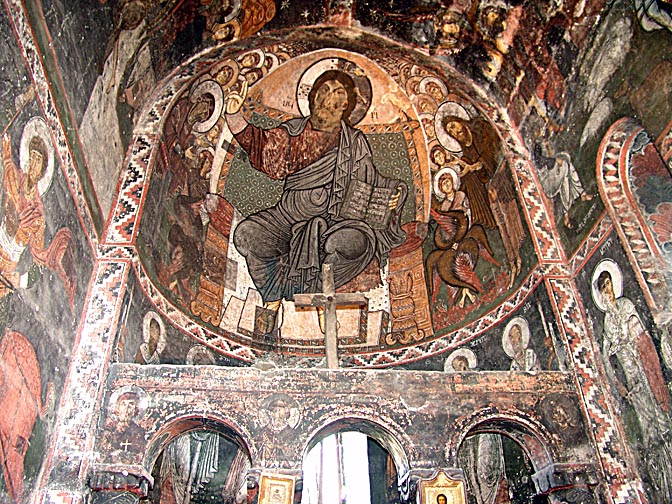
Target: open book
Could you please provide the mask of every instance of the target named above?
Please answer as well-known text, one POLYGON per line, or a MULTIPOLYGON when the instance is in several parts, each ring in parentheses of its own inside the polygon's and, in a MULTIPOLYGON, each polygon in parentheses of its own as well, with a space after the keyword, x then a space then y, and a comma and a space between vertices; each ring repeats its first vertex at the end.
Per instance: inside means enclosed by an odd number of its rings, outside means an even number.
POLYGON ((392 212, 389 208, 389 203, 392 196, 396 192, 394 188, 376 187, 361 180, 356 179, 352 179, 349 184, 341 207, 340 216, 344 218, 362 220, 369 224, 373 229, 386 229, 389 224, 392 212))

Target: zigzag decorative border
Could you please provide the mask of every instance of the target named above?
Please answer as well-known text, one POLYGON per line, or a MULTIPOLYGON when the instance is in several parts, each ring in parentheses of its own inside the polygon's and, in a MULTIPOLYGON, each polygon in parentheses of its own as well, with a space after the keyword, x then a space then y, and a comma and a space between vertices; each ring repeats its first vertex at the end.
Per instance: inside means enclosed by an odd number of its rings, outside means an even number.
POLYGON ((579 322, 585 319, 573 281, 566 279, 547 279, 552 295, 552 304, 558 320, 562 320, 562 326, 569 349, 570 360, 577 389, 582 398, 583 405, 597 446, 605 478, 614 503, 621 504, 646 501, 640 479, 633 475, 628 468, 634 466, 625 462, 630 458, 623 443, 623 433, 619 432, 609 400, 599 383, 605 382, 604 373, 598 372, 598 355, 590 338, 586 327, 579 322))
POLYGON ((613 223, 608 213, 604 214, 595 225, 589 234, 584 240, 570 260, 570 271, 575 275, 582 269, 585 263, 599 247, 605 238, 610 234, 613 229, 613 223))
POLYGON ((23 57, 32 75, 36 93, 46 121, 49 127, 59 160, 77 210, 82 225, 93 250, 97 245, 97 233, 80 181, 55 104, 31 31, 27 17, 20 0, 5 0, 5 5, 10 16, 23 57))
MULTIPOLYGON (((166 82, 165 86, 157 90, 153 98, 153 105, 143 113, 127 162, 126 169, 120 182, 113 214, 108 225, 105 242, 109 245, 133 246, 141 216, 145 185, 148 179, 148 168, 151 164, 152 144, 158 137, 164 116, 173 102, 198 73, 206 71, 224 49, 210 52, 200 60, 196 57, 166 82)), ((540 281, 542 272, 538 269, 531 274, 519 291, 479 320, 456 331, 448 337, 444 337, 412 347, 373 354, 360 354, 352 357, 352 366, 363 366, 384 367, 422 358, 448 350, 483 333, 518 307, 540 281)), ((518 153, 511 161, 515 174, 516 184, 523 188, 526 201, 525 212, 538 256, 556 266, 550 268, 556 276, 566 276, 567 272, 557 266, 562 261, 563 253, 556 236, 533 170, 522 154, 518 153)), ((174 319, 179 327, 209 345, 228 355, 249 361, 263 354, 259 351, 232 342, 224 336, 202 327, 167 300, 151 282, 135 257, 134 264, 143 288, 155 305, 167 315, 174 319)), ((487 109, 488 115, 497 118, 498 129, 506 131, 509 147, 517 152, 525 149, 497 110, 487 109)), ((105 252, 105 257, 128 257, 129 250, 107 248, 105 252)), ((226 55, 232 57, 232 48, 226 55)))
POLYGON ((451 350, 476 338, 496 325, 518 309, 541 282, 542 278, 541 268, 535 268, 520 287, 507 299, 492 310, 473 322, 449 334, 431 341, 427 341, 417 345, 394 350, 386 350, 382 352, 355 355, 343 359, 342 365, 348 365, 368 367, 388 367, 424 358, 451 350))
POLYGON ((628 180, 629 153, 633 142, 643 128, 630 118, 622 118, 611 126, 599 147, 597 161, 597 178, 599 192, 611 217, 622 244, 629 258, 638 281, 646 299, 655 316, 666 310, 666 281, 662 272, 660 251, 654 241, 649 235, 647 224, 640 221, 640 214, 636 211, 637 205, 630 191, 628 180))
POLYGON ((167 299, 152 282, 137 257, 135 257, 133 263, 138 280, 144 292, 160 313, 168 317, 175 326, 187 333, 204 344, 211 347, 224 354, 248 362, 263 356, 265 352, 240 344, 235 343, 221 334, 212 331, 201 325, 187 315, 180 309, 171 303, 167 299))
POLYGON ((133 245, 142 211, 141 202, 143 198, 149 163, 152 154, 153 138, 138 134, 134 139, 126 168, 122 176, 117 193, 116 203, 104 238, 107 244, 113 243, 119 245, 133 245))
POLYGON ((55 480, 61 480, 69 478, 74 481, 87 470, 79 464, 86 464, 94 441, 92 432, 95 427, 93 423, 97 416, 95 412, 98 405, 98 388, 106 377, 112 348, 115 340, 116 323, 121 307, 123 290, 128 276, 128 262, 116 262, 98 261, 93 282, 85 303, 86 309, 75 344, 68 375, 58 410, 58 414, 53 431, 54 435, 49 453, 53 453, 54 457, 44 474, 55 480))
POLYGON ((550 218, 550 214, 544 203, 540 184, 528 160, 517 154, 510 159, 515 174, 514 178, 524 202, 524 210, 527 216, 537 254, 542 262, 558 262, 564 260, 564 252, 550 218))

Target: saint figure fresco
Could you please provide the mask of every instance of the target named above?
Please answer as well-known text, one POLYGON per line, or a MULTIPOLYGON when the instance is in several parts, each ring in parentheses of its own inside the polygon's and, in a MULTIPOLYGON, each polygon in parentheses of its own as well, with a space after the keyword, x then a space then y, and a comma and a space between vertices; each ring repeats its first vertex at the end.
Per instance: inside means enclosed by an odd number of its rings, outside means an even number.
POLYGON ((510 321, 505 328, 502 337, 502 345, 505 352, 512 359, 510 367, 511 371, 526 371, 531 372, 541 370, 537 355, 534 349, 528 347, 530 339, 530 329, 527 321, 524 317, 517 316, 510 321))
POLYGON ((670 409, 671 403, 655 345, 633 302, 623 295, 623 280, 621 271, 617 263, 610 259, 604 259, 595 268, 592 281, 592 293, 595 304, 604 314, 602 353, 607 374, 625 404, 631 407, 639 425, 639 437, 636 441, 640 448, 642 457, 655 492, 660 502, 672 502, 672 449, 670 409))
POLYGON ((473 351, 467 348, 461 348, 452 352, 448 357, 444 363, 444 372, 451 373, 456 372, 477 371, 477 358, 473 351))
POLYGON ((152 311, 148 311, 143 320, 143 342, 139 347, 134 361, 139 364, 160 364, 160 355, 166 345, 165 334, 165 327, 163 321, 158 314, 152 311))
POLYGON ((289 120, 275 128, 266 130, 248 123, 240 110, 247 93, 247 84, 243 85, 241 92, 229 94, 226 106, 226 121, 240 146, 247 152, 252 167, 271 178, 284 180, 283 195, 277 204, 250 215, 239 224, 234 233, 234 245, 245 258, 251 278, 261 295, 266 309, 261 311, 255 325, 261 333, 270 333, 275 326, 277 313, 283 299, 292 300, 295 293, 319 292, 321 285, 321 267, 325 262, 333 265, 335 286, 340 287, 356 277, 375 258, 383 265, 391 249, 403 243, 405 235, 400 226, 400 211, 409 192, 404 182, 383 177, 373 163, 371 148, 364 134, 352 125, 352 113, 357 102, 355 83, 348 73, 340 70, 327 70, 316 79, 308 95, 310 115, 289 120))
POLYGON ((13 160, 11 136, 4 134, 2 141, 2 146, 4 201, 4 213, 0 227, 0 297, 4 297, 17 288, 28 287, 28 271, 23 272, 19 271, 19 261, 27 248, 30 252, 33 262, 39 266, 45 266, 57 273, 65 288, 70 307, 73 308, 76 285, 75 254, 71 231, 67 228, 61 228, 54 236, 49 244, 45 246, 46 219, 43 205, 42 196, 50 186, 53 173, 54 157, 47 126, 42 118, 32 118, 25 126, 21 141, 21 156, 20 169, 13 160))
POLYGON ((145 445, 145 429, 138 423, 138 419, 144 414, 148 404, 148 399, 144 390, 134 386, 128 386, 115 391, 111 396, 108 404, 109 418, 103 443, 106 449, 110 451, 113 459, 118 462, 127 461, 142 453, 145 445))

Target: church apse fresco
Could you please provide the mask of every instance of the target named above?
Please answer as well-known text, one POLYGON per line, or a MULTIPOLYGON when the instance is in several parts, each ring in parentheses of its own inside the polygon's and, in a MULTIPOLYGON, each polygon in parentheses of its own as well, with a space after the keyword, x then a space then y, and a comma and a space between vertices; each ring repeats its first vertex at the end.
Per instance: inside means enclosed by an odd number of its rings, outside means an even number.
POLYGON ((367 300, 364 307, 344 306, 337 309, 338 342, 340 357, 353 356, 352 365, 370 365, 376 354, 401 351, 385 365, 407 361, 406 348, 420 348, 413 358, 423 357, 432 341, 453 335, 441 348, 457 347, 477 323, 479 334, 515 312, 536 283, 534 251, 507 158, 507 144, 483 112, 492 108, 469 98, 462 85, 403 58, 382 58, 342 49, 305 50, 300 43, 271 44, 207 62, 176 94, 165 114, 160 141, 154 145, 150 178, 137 239, 140 283, 160 309, 183 313, 182 329, 198 326, 195 337, 216 351, 236 353, 239 347, 247 360, 270 352, 319 360, 324 354, 324 312, 318 307, 300 307, 294 301, 294 295, 323 292, 322 264, 332 264, 336 294, 359 293, 367 300))

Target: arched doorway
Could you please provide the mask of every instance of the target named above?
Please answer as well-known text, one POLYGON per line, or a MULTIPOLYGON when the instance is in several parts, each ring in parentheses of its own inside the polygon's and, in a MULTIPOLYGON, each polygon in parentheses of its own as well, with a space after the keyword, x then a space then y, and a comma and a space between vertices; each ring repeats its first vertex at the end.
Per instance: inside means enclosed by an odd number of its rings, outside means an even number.
POLYGON ((540 469, 553 466, 553 461, 547 440, 541 433, 541 427, 520 419, 504 418, 489 418, 478 423, 469 429, 459 445, 456 456, 456 463, 464 472, 468 496, 468 502, 476 504, 540 504, 548 502, 547 497, 539 487, 536 475, 540 469))
MULTIPOLYGON (((246 477, 251 464, 248 451, 240 437, 230 428, 214 422, 201 422, 200 425, 192 425, 173 436, 162 435, 163 442, 152 469, 154 484, 148 496, 153 503, 168 504, 210 504, 214 502, 229 504, 241 504, 247 501, 247 492, 246 477)), ((180 426, 185 427, 193 422, 187 421, 180 426)), ((178 430, 173 427, 172 432, 178 430)))
POLYGON ((303 481, 302 504, 338 504, 342 502, 357 504, 391 504, 400 502, 399 483, 408 475, 408 464, 404 453, 395 437, 382 427, 367 421, 347 421, 328 426, 316 435, 305 453, 303 461, 303 481))
POLYGON ((465 438, 458 452, 458 460, 460 468, 464 471, 467 485, 468 501, 477 504, 536 503, 535 497, 537 493, 532 477, 535 471, 529 458, 519 444, 510 437, 494 432, 483 432, 470 435, 465 438))

